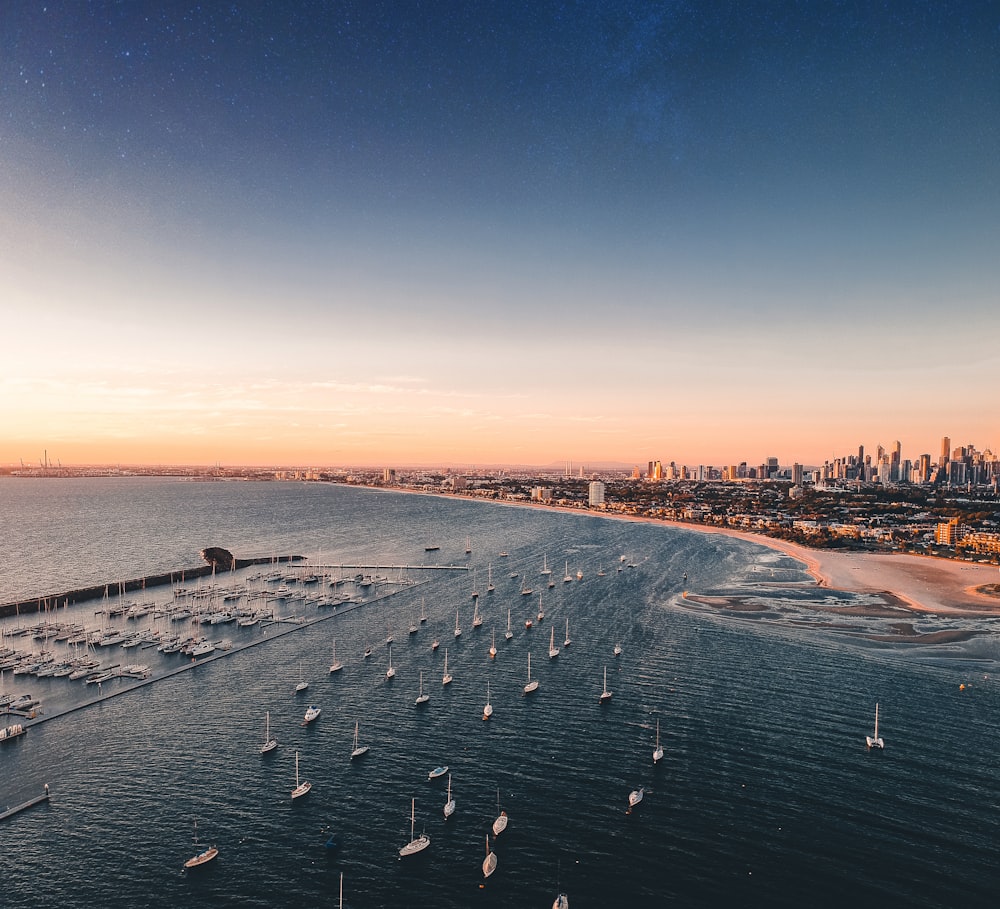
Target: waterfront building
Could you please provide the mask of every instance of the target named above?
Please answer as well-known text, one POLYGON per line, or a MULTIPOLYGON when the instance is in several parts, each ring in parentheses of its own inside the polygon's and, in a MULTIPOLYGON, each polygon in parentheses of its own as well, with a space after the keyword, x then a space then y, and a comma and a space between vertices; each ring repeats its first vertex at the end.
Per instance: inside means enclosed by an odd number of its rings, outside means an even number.
POLYGON ((592 481, 589 485, 588 503, 592 507, 600 506, 604 505, 605 499, 605 484, 600 481, 592 481))

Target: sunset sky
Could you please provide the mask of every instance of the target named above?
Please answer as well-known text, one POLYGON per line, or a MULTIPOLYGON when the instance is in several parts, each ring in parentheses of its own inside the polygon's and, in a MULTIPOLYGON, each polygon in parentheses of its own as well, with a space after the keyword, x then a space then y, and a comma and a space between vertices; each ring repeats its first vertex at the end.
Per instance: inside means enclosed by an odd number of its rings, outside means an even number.
POLYGON ((901 439, 904 458, 939 452, 941 437, 1000 450, 1000 6, 991 2, 639 3, 468 2, 128 3, 7 1, 0 6, 0 464, 49 456, 67 463, 406 465, 759 462, 769 456, 810 464, 901 439))

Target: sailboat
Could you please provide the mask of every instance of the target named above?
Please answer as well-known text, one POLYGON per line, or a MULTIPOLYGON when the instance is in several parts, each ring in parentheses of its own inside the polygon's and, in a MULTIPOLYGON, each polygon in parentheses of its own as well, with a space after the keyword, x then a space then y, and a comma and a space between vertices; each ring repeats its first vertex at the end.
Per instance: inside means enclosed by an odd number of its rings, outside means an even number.
POLYGON ((657 720, 656 733, 656 746, 652 754, 654 764, 660 761, 663 757, 664 751, 660 743, 660 729, 659 720, 657 720))
POLYGON ((497 857, 495 853, 490 851, 489 844, 489 835, 486 833, 486 856, 483 861, 482 868, 484 877, 487 878, 496 870, 497 862, 497 857))
POLYGON ((424 598, 422 596, 421 605, 420 623, 423 624, 427 622, 427 617, 426 615, 424 598))
POLYGON ((478 610, 478 600, 475 605, 473 623, 472 621, 473 627, 479 627, 483 624, 483 619, 478 610))
POLYGON ((600 696, 600 702, 603 703, 610 699, 612 696, 612 692, 608 690, 607 685, 607 671, 605 665, 604 670, 604 685, 603 690, 600 696))
POLYGON ((567 616, 566 621, 566 631, 564 643, 564 647, 568 648, 571 644, 571 640, 569 632, 569 621, 567 616))
POLYGON ((467 536, 466 540, 465 551, 466 554, 470 554, 472 552, 471 541, 471 537, 467 536))
POLYGON ((491 703, 490 695, 489 680, 486 686, 488 686, 486 703, 483 710, 483 720, 489 720, 493 713, 493 707, 491 703))
POLYGON ((265 729, 265 735, 264 740, 260 748, 260 753, 265 754, 270 752, 278 746, 278 742, 274 739, 270 737, 269 728, 269 712, 266 712, 265 729))
POLYGON ((386 671, 386 679, 392 679, 395 675, 396 671, 392 664, 392 656, 391 645, 390 643, 388 654, 388 667, 386 671))
POLYGON ((550 630, 550 641, 549 654, 550 658, 554 658, 558 656, 560 651, 558 647, 555 646, 554 641, 554 626, 550 630))
POLYGON ((452 679, 452 675, 448 671, 448 649, 446 648, 445 658, 444 663, 444 670, 442 680, 442 685, 447 685, 451 683, 452 679))
POLYGON ((568 583, 572 581, 572 577, 569 572, 568 565, 568 561, 566 561, 565 566, 564 578, 563 579, 564 583, 568 583))
POLYGON ((534 692, 538 689, 539 683, 538 679, 532 680, 530 674, 530 651, 527 658, 527 682, 525 685, 523 690, 526 695, 534 692))
POLYGON ((295 751, 296 777, 296 785, 290 794, 293 800, 307 794, 311 788, 311 783, 307 781, 300 782, 299 777, 299 752, 295 751))
POLYGON ((569 909, 569 903, 567 894, 563 893, 559 893, 553 903, 552 909, 569 909))
POLYGON ((459 612, 460 611, 456 610, 456 621, 455 626, 454 635, 457 639, 461 634, 461 630, 459 624, 459 612))
POLYGON ((533 592, 532 587, 528 586, 527 581, 525 576, 522 582, 521 595, 526 596, 531 595, 533 592))
POLYGON ((505 640, 509 641, 513 636, 511 628, 511 611, 512 610, 508 609, 508 615, 507 628, 505 634, 505 640))
POLYGON ((641 802, 644 796, 644 788, 639 788, 639 789, 631 791, 628 798, 629 812, 641 802))
POLYGON ((540 593, 539 600, 539 604, 537 616, 538 621, 541 622, 544 618, 544 611, 542 605, 542 597, 540 593))
POLYGON ((415 701, 415 704, 418 706, 422 705, 428 702, 430 698, 429 694, 424 694, 422 687, 422 682, 423 672, 421 669, 420 674, 420 691, 418 696, 415 701))
POLYGON ((873 736, 866 736, 867 749, 877 748, 878 749, 884 749, 884 740, 879 735, 878 727, 879 719, 879 706, 876 702, 874 732, 873 736))
POLYGON ((497 836, 506 829, 508 822, 508 816, 506 811, 500 809, 500 792, 498 787, 497 792, 497 805, 498 815, 494 821, 492 827, 494 836, 497 836))
POLYGON ((329 668, 329 673, 334 673, 342 670, 343 666, 342 662, 337 659, 336 652, 336 643, 334 639, 333 646, 333 660, 329 668))
POLYGON ((456 806, 455 800, 451 797, 451 774, 449 773, 448 777, 447 800, 443 808, 443 813, 445 818, 449 817, 454 813, 456 806))
POLYGON ((420 852, 427 848, 430 844, 430 837, 423 832, 420 837, 414 837, 415 821, 415 798, 411 802, 411 840, 405 845, 398 850, 400 857, 406 857, 420 852))
POLYGON ((366 745, 362 746, 359 745, 359 724, 357 720, 354 735, 354 746, 351 755, 351 760, 361 757, 369 751, 369 746, 366 745))
POLYGON ((495 587, 492 581, 492 567, 491 562, 488 566, 488 576, 487 593, 491 593, 494 591, 495 587))
MULTIPOLYGON (((218 849, 214 846, 212 846, 198 853, 184 862, 184 869, 190 869, 205 864, 215 858, 218 854, 218 849)), ((196 851, 198 847, 197 830, 197 820, 194 823, 194 844, 196 851)))
POLYGON ((551 574, 551 570, 547 565, 547 559, 545 554, 543 554, 543 567, 540 572, 543 575, 547 575, 551 574))
POLYGON ((301 664, 299 664, 299 668, 300 680, 297 684, 295 688, 295 693, 299 693, 309 688, 309 684, 302 675, 301 668, 301 664))
POLYGON ((495 629, 491 629, 491 645, 489 653, 491 659, 495 659, 496 653, 497 653, 495 645, 495 629))

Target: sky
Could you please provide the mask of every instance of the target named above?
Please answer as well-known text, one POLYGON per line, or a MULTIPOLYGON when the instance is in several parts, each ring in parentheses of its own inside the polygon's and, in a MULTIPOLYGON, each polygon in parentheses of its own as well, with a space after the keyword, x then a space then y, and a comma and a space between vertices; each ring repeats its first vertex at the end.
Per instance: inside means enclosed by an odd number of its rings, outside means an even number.
POLYGON ((939 452, 941 438, 1000 452, 1000 6, 990 2, 524 2, 57 2, 4 0, 0 19, 0 461, 145 464, 432 465, 763 462, 811 464, 901 440, 904 458, 939 452))

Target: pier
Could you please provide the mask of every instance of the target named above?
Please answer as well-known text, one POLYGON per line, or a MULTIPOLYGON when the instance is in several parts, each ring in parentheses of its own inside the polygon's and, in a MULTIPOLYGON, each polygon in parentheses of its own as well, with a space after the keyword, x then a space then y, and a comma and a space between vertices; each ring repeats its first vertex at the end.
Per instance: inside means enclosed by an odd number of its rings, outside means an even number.
POLYGON ((45 784, 44 793, 20 804, 7 809, 0 813, 0 822, 18 814, 23 811, 43 802, 48 802, 50 797, 49 785, 45 784))

